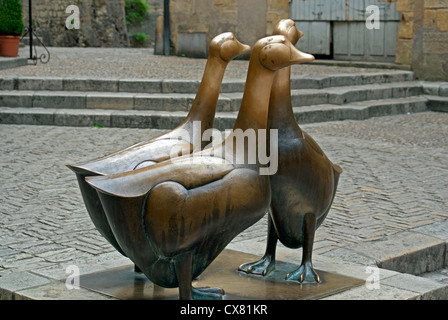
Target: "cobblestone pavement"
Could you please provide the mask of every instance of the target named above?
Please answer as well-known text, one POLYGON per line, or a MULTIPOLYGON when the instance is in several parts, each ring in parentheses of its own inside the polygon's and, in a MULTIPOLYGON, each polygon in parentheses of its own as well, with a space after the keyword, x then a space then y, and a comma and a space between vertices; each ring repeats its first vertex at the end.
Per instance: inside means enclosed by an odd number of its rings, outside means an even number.
MULTIPOLYGON (((51 59, 48 64, 29 65, 18 68, 0 70, 0 75, 7 76, 39 76, 76 77, 114 78, 118 77, 122 78, 145 79, 188 79, 201 80, 206 63, 206 59, 195 59, 172 56, 164 56, 154 55, 152 49, 101 48, 68 48, 50 47, 51 59)), ((331 66, 311 64, 292 65, 292 74, 305 75, 339 74, 358 73, 372 73, 385 72, 385 69, 347 67, 343 66, 331 66)), ((225 79, 246 79, 248 60, 241 60, 235 59, 226 67, 225 79)), ((23 47, 20 51, 20 56, 27 57, 27 49, 23 47)), ((399 72, 391 69, 386 72, 399 72)))
MULTIPOLYGON (((349 121, 304 125, 304 129, 314 137, 333 162, 342 166, 344 170, 332 210, 316 234, 315 252, 319 254, 351 244, 377 240, 389 235, 412 228, 446 220, 448 214, 448 113, 425 113, 375 118, 363 121, 349 121)), ((78 259, 92 259, 115 251, 98 233, 91 222, 84 207, 74 174, 65 165, 103 155, 159 134, 162 131, 138 129, 58 127, 13 125, 0 125, 0 276, 13 272, 39 269, 78 259)), ((241 234, 233 241, 250 240, 264 242, 266 233, 266 217, 241 234)))

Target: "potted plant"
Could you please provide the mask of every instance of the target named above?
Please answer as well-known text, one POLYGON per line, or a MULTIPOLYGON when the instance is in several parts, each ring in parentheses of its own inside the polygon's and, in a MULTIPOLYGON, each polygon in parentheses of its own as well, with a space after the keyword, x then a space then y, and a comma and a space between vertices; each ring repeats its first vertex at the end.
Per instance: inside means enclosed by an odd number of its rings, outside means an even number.
POLYGON ((23 32, 24 26, 22 15, 22 5, 20 0, 1 0, 0 5, 0 56, 14 57, 18 55, 18 50, 19 46, 20 38, 23 32))

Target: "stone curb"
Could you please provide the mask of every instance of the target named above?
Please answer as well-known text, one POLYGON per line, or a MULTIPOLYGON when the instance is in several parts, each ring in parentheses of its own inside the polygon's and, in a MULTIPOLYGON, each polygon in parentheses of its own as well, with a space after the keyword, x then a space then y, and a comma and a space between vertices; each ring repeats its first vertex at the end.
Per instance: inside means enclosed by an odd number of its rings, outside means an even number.
MULTIPOLYGON (((155 129, 172 129, 181 123, 187 115, 188 111, 172 111, 126 110, 96 109, 65 109, 43 108, 11 108, 5 107, 0 109, 0 123, 7 124, 47 125, 68 126, 87 126, 100 125, 106 127, 148 128, 155 129)), ((410 113, 423 112, 428 110, 426 105, 427 101, 426 97, 414 96, 416 97, 364 101, 343 105, 324 104, 293 108, 296 119, 300 124, 342 120, 361 120, 379 116, 410 113)), ((237 112, 217 112, 215 118, 215 129, 224 130, 232 127, 237 116, 237 112)))
POLYGON ((386 69, 407 70, 407 71, 411 70, 411 66, 407 65, 391 63, 374 62, 358 61, 331 60, 319 59, 312 62, 306 63, 307 64, 326 65, 333 66, 337 65, 338 66, 354 67, 361 68, 371 68, 386 69))
POLYGON ((432 96, 426 96, 424 97, 428 100, 427 104, 428 108, 432 111, 441 112, 448 112, 448 97, 432 96))
MULTIPOLYGON (((440 283, 430 279, 419 276, 423 273, 434 271, 448 266, 448 221, 444 221, 398 233, 377 241, 369 241, 359 244, 346 246, 314 256, 314 265, 317 269, 365 280, 367 284, 372 274, 370 267, 378 268, 379 282, 379 288, 370 288, 366 285, 355 288, 323 299, 328 300, 425 300, 448 300, 448 284, 440 283)), ((264 243, 256 242, 248 239, 237 243, 231 243, 230 248, 262 256, 265 250, 264 243)), ((301 260, 301 252, 283 247, 279 245, 277 251, 277 259, 299 264, 301 260)))
POLYGON ((27 58, 19 57, 8 58, 4 57, 0 57, 0 70, 6 69, 19 67, 24 66, 28 64, 28 60, 27 58))
MULTIPOLYGON (((147 93, 196 93, 200 83, 200 80, 156 79, 131 79, 109 78, 55 77, 7 77, 0 77, 0 90, 16 90, 33 91, 37 90, 56 91, 93 91, 147 93)), ((291 79, 291 89, 319 89, 332 87, 390 83, 397 82, 414 81, 414 76, 412 72, 384 72, 384 73, 320 75, 305 75, 301 76, 293 75, 291 79)), ((245 79, 224 79, 222 84, 221 93, 244 92, 245 79)))
MULTIPOLYGON (((141 93, 119 92, 77 91, 59 91, 43 90, 39 91, 29 90, 5 90, 0 92, 0 105, 11 107, 75 109, 105 109, 128 110, 188 111, 195 98, 195 94, 187 93, 141 93)), ((294 107, 327 104, 342 105, 367 100, 376 100, 408 97, 421 95, 423 91, 421 83, 408 81, 383 84, 377 84, 337 87, 331 87, 319 89, 291 89, 291 97, 294 107)), ((242 92, 222 93, 218 99, 217 111, 238 111, 242 98, 242 92)))

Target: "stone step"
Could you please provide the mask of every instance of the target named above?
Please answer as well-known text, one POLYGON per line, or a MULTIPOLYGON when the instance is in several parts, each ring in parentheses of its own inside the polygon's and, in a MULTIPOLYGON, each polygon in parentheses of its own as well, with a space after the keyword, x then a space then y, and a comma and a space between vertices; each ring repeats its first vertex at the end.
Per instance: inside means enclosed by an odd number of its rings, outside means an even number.
MULTIPOLYGON (((172 112, 189 110, 196 94, 186 93, 147 93, 113 92, 71 91, 2 90, 0 94, 0 106, 11 107, 68 109, 103 109, 126 110, 147 110, 172 112)), ((359 101, 410 97, 422 94, 422 83, 414 81, 401 82, 325 88, 321 89, 291 89, 292 102, 295 107, 326 104, 341 105, 359 101)), ((216 111, 223 112, 234 112, 239 110, 243 94, 242 92, 221 93, 216 111)))
MULTIPOLYGON (((172 129, 183 121, 187 115, 187 111, 180 111, 170 112, 166 111, 134 110, 88 109, 66 109, 44 108, 16 108, 0 107, 0 124, 9 124, 47 125, 70 126, 94 126, 140 128, 163 129, 172 129)), ((341 120, 361 120, 379 116, 412 113, 428 111, 426 104, 428 100, 422 96, 413 97, 362 101, 344 105, 324 104, 293 108, 296 119, 299 124, 341 120)), ((222 131, 233 127, 237 114, 236 110, 227 112, 217 112, 215 118, 215 128, 222 131)))
POLYGON ((440 112, 448 112, 448 96, 432 96, 429 95, 424 97, 428 100, 427 105, 427 106, 431 111, 440 112))
MULTIPOLYGON (((118 92, 137 93, 196 93, 200 83, 199 80, 150 79, 134 79, 100 78, 60 77, 28 77, 0 76, 0 90, 12 90, 35 91, 41 90, 50 91, 118 92)), ((410 81, 414 80, 414 73, 406 71, 394 71, 392 72, 385 72, 358 74, 309 75, 293 75, 291 79, 291 89, 319 89, 333 87, 388 83, 410 81)), ((245 79, 223 79, 221 93, 238 92, 243 92, 245 84, 245 79)))
MULTIPOLYGON (((25 66, 28 64, 28 59, 24 57, 20 56, 14 57, 1 57, 0 55, 0 70, 14 68, 25 66)), ((0 84, 2 81, 0 77, 0 79, 0 84)))

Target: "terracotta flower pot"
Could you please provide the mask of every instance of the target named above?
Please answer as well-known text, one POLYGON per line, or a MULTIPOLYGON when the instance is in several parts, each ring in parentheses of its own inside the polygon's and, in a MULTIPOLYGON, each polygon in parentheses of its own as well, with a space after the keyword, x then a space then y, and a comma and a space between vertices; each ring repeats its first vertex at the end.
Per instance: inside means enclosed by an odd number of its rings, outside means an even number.
POLYGON ((0 56, 10 57, 14 57, 18 56, 18 52, 20 39, 22 37, 18 36, 0 36, 0 56))

